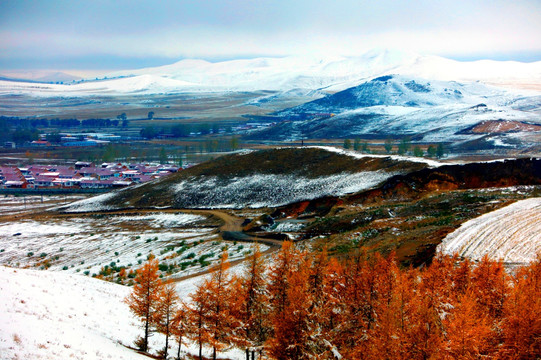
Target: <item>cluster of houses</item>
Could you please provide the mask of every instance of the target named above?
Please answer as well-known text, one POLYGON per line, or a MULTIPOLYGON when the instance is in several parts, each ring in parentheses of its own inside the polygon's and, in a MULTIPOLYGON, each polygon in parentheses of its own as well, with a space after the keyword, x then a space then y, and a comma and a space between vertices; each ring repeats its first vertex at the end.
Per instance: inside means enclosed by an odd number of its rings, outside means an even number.
POLYGON ((104 163, 98 166, 88 162, 77 162, 74 166, 58 165, 32 165, 24 167, 0 167, 0 188, 21 188, 25 189, 32 188, 42 189, 51 188, 80 189, 108 189, 124 187, 153 180, 176 172, 180 169, 174 165, 132 164, 104 163))

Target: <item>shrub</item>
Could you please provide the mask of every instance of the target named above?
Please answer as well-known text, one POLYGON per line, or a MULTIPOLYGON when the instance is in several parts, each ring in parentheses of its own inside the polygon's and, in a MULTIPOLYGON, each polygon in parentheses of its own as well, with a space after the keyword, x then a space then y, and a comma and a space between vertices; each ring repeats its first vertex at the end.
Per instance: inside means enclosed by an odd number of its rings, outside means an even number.
POLYGON ((119 255, 119 252, 116 252, 114 253, 116 257, 117 256, 119 255))
POLYGON ((160 263, 158 267, 160 271, 164 271, 164 272, 168 270, 168 266, 169 265, 165 264, 162 263, 161 265, 160 263))
POLYGON ((40 254, 40 257, 43 258, 47 256, 47 253, 44 252, 40 254))
POLYGON ((63 266, 62 270, 68 270, 68 266, 63 266))
POLYGON ((33 256, 35 254, 32 252, 28 252, 27 255, 29 257, 33 256))
POLYGON ((148 349, 145 338, 141 336, 135 340, 134 345, 135 345, 137 349, 141 350, 148 349))

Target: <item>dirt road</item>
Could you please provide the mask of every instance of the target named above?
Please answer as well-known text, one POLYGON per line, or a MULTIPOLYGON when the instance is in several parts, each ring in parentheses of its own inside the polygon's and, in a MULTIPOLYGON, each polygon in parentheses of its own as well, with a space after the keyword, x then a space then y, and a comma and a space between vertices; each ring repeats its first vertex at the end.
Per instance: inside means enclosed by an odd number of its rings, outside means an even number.
MULTIPOLYGON (((157 213, 184 213, 204 216, 208 219, 216 220, 215 224, 220 224, 215 232, 222 240, 252 243, 258 243, 266 245, 267 249, 261 255, 268 255, 280 249, 282 245, 282 241, 274 239, 253 236, 242 231, 242 225, 245 219, 231 214, 224 210, 186 209, 126 209, 120 210, 98 212, 76 213, 59 213, 47 211, 43 211, 32 214, 15 214, 11 216, 4 216, 0 217, 0 221, 16 221, 24 219, 45 220, 49 220, 55 218, 77 218, 99 214, 118 215, 134 214, 157 213)), ((210 273, 210 268, 194 274, 172 279, 176 282, 210 273)), ((231 266, 241 263, 246 259, 240 259, 229 262, 231 266)))

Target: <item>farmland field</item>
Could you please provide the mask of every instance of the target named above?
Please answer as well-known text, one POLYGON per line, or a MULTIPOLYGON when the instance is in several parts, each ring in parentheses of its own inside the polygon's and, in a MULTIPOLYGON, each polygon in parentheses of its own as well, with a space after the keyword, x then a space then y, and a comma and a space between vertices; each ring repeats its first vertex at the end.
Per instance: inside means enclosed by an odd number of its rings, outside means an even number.
POLYGON ((501 260, 505 263, 512 264, 524 264, 535 260, 537 255, 541 250, 541 198, 532 198, 519 201, 508 206, 473 219, 463 224, 459 229, 448 235, 438 247, 439 251, 448 254, 458 253, 459 256, 477 260, 486 255, 492 258, 501 260))

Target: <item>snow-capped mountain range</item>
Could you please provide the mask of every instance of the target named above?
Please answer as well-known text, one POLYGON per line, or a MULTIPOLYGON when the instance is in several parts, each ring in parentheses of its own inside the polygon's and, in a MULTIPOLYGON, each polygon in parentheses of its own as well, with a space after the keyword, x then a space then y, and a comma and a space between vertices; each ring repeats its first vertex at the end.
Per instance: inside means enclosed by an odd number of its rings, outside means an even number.
POLYGON ((392 74, 446 81, 480 81, 490 84, 541 89, 541 62, 525 63, 508 61, 504 62, 487 60, 468 62, 461 62, 440 57, 385 50, 386 51, 371 51, 356 57, 329 56, 325 57, 305 57, 263 58, 236 60, 212 63, 204 60, 182 60, 171 65, 135 70, 120 71, 110 74, 98 81, 89 81, 73 84, 39 84, 8 81, 0 81, 0 94, 19 93, 47 96, 72 96, 130 94, 154 94, 192 92, 251 91, 261 90, 278 91, 290 91, 296 89, 311 91, 316 90, 330 92, 340 91, 377 77, 392 74))
MULTIPOLYGON (((289 136, 298 137, 300 133, 305 136, 317 138, 359 136, 363 137, 370 136, 417 135, 419 140, 429 141, 464 140, 473 138, 471 133, 465 133, 467 129, 484 121, 512 121, 522 125, 539 123, 539 110, 541 106, 541 96, 523 96, 513 91, 476 82, 472 83, 463 83, 452 81, 429 80, 400 75, 385 75, 328 96, 276 113, 278 117, 295 120, 281 123, 276 127, 256 135, 263 138, 272 138, 284 140, 289 136)), ((483 134, 477 134, 474 138, 480 138, 483 134)))

